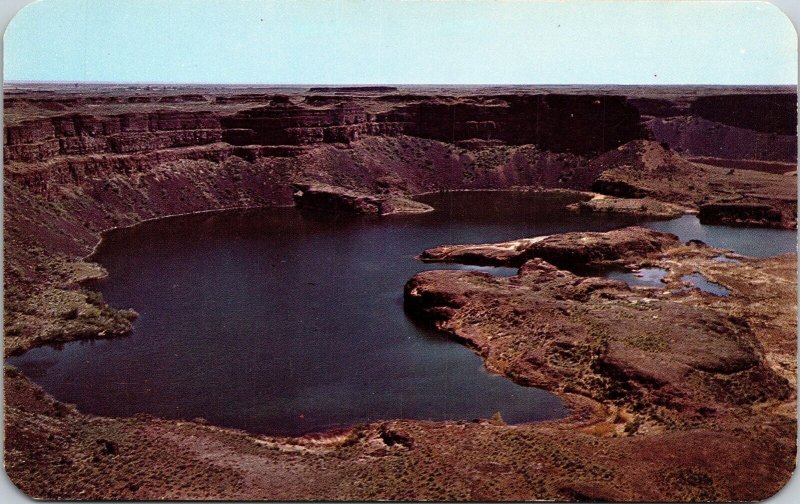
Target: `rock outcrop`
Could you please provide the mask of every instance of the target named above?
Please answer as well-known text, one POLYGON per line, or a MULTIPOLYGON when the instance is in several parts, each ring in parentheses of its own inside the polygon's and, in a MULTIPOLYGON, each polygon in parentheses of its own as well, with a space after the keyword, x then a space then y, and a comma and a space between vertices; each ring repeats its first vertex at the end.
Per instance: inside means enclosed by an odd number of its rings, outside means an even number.
POLYGON ((258 144, 307 144, 340 142, 349 143, 365 135, 391 135, 402 134, 452 143, 469 140, 492 141, 511 145, 532 144, 549 151, 588 154, 601 152, 642 135, 637 111, 621 97, 535 95, 531 96, 498 96, 461 99, 429 99, 372 114, 353 102, 342 102, 322 108, 310 108, 287 104, 282 107, 271 106, 243 111, 222 121, 225 140, 235 145, 258 144))
POLYGON ((768 204, 758 203, 734 203, 711 203, 700 206, 699 215, 700 221, 704 223, 714 224, 737 225, 746 225, 766 227, 783 227, 783 222, 784 218, 780 210, 768 204))
POLYGON ((620 401, 634 407, 634 403, 667 405, 673 408, 722 408, 751 403, 767 397, 786 398, 792 393, 789 384, 771 370, 758 349, 758 343, 747 326, 710 309, 658 298, 631 289, 622 282, 590 277, 578 277, 539 258, 524 263, 516 277, 504 278, 481 273, 458 271, 428 271, 417 274, 405 287, 406 307, 410 313, 463 341, 487 358, 487 366, 526 384, 588 395, 598 400, 620 401), (737 388, 727 389, 725 383, 735 383, 737 388))
POLYGON ((645 126, 654 140, 685 156, 706 157, 720 160, 719 162, 743 160, 795 162, 797 158, 797 143, 795 134, 782 134, 751 130, 710 121, 701 116, 681 116, 645 120, 645 126))
POLYGON ((425 262, 454 262, 466 264, 512 266, 520 266, 534 258, 539 258, 565 269, 574 270, 612 264, 623 264, 630 260, 639 260, 662 252, 678 243, 677 236, 640 227, 630 227, 603 233, 599 232, 579 232, 529 238, 494 244, 458 245, 444 245, 426 250, 418 257, 425 262))
POLYGON ((398 91, 398 88, 391 86, 335 86, 331 87, 313 87, 309 88, 309 93, 322 92, 353 93, 385 93, 398 91))
MULTIPOLYGON (((573 415, 557 422, 511 426, 489 420, 437 422, 395 420, 297 439, 266 438, 196 422, 158 420, 145 416, 111 418, 87 415, 54 400, 13 369, 5 369, 5 464, 12 482, 34 497, 52 499, 122 499, 435 500, 761 500, 775 493, 791 477, 796 455, 796 257, 715 262, 721 250, 678 243, 673 236, 630 228, 611 234, 578 234, 524 239, 502 244, 439 247, 428 252, 432 260, 518 265, 519 275, 506 279, 461 271, 427 271, 410 280, 405 293, 409 313, 478 350, 489 369, 522 383, 546 387, 560 394, 573 415), (669 270, 664 289, 632 288, 621 282, 577 275, 585 264, 636 267, 646 263, 669 270), (710 296, 680 281, 694 272, 730 290, 729 297, 710 296)), ((627 89, 628 98, 599 88, 571 95, 562 89, 331 89, 282 91, 240 87, 64 86, 44 84, 5 89, 4 184, 4 337, 6 355, 49 343, 125 335, 136 313, 117 310, 80 286, 81 281, 103 273, 84 260, 105 230, 169 215, 232 208, 292 205, 294 183, 308 183, 297 205, 377 214, 427 210, 403 196, 428 191, 512 187, 590 189, 617 197, 591 204, 593 212, 672 204, 702 212, 702 219, 768 225, 793 226, 796 219, 796 176, 778 176, 794 159, 795 92, 747 91, 780 99, 741 96, 696 100, 697 95, 732 94, 722 90, 627 89), (698 165, 681 155, 706 156, 698 165)))
MULTIPOLYGON (((599 175, 592 186, 592 190, 603 194, 626 198, 650 198, 698 210, 706 204, 723 204, 709 209, 740 209, 740 215, 744 216, 748 211, 755 216, 748 222, 776 227, 796 228, 797 212, 797 197, 796 180, 791 174, 779 174, 756 171, 731 169, 691 162, 655 142, 649 141, 634 141, 595 158, 590 164, 599 175)), ((720 211, 707 209, 700 217, 716 215, 720 211)))
POLYGON ((219 119, 210 113, 163 111, 152 113, 129 113, 104 117, 82 114, 72 114, 32 120, 5 126, 4 159, 6 163, 16 161, 26 162, 43 161, 59 156, 85 155, 106 153, 125 154, 171 148, 203 145, 222 141, 222 134, 219 119))
MULTIPOLYGON (((655 408, 677 420, 692 411, 703 417, 718 412, 792 397, 795 379, 788 345, 795 337, 779 326, 797 313, 791 290, 796 278, 792 257, 719 263, 715 258, 723 252, 706 246, 685 245, 670 236, 620 240, 619 235, 635 236, 635 228, 605 233, 570 233, 518 242, 543 246, 539 254, 527 253, 516 277, 496 277, 486 273, 453 270, 425 271, 414 276, 404 287, 407 312, 472 347, 485 358, 487 367, 523 383, 590 396, 599 401, 611 401, 643 414, 655 408), (664 288, 633 288, 621 281, 574 274, 584 264, 598 261, 608 264, 607 259, 621 258, 631 268, 647 263, 668 270, 664 288), (731 295, 722 302, 698 290, 686 290, 681 279, 686 273, 699 271, 732 288, 731 295), (605 240, 597 236, 618 235, 605 240)), ((466 245, 436 248, 430 256, 470 263, 479 262, 478 253, 493 262, 508 248, 506 243, 477 246, 466 245)))
MULTIPOLYGON (((619 97, 567 96, 561 97, 553 95, 466 100, 433 101, 427 100, 379 113, 370 113, 362 106, 345 98, 335 98, 336 103, 322 107, 311 107, 294 104, 288 97, 270 96, 270 104, 226 115, 210 110, 191 112, 168 110, 101 115, 73 113, 6 124, 4 161, 39 162, 62 156, 101 154, 125 154, 180 147, 190 147, 223 141, 232 145, 299 146, 323 143, 351 143, 366 135, 392 135, 403 134, 450 142, 473 139, 496 140, 515 145, 533 144, 547 150, 585 154, 601 152, 642 135, 637 111, 619 97)), ((169 97, 169 103, 206 102, 200 94, 169 97)))
POLYGON ((773 134, 795 136, 797 129, 797 97, 790 93, 769 93, 765 94, 700 96, 691 103, 690 114, 699 116, 708 120, 744 129, 773 134))
POLYGON ((294 185, 295 191, 293 196, 297 208, 318 210, 332 212, 339 212, 370 215, 386 215, 404 213, 424 213, 434 210, 428 205, 395 195, 373 195, 366 193, 318 183, 298 183, 294 185))
POLYGON ((678 217, 688 212, 687 208, 649 198, 617 198, 598 194, 591 199, 575 203, 568 206, 569 209, 579 212, 616 214, 661 219, 669 219, 678 217))

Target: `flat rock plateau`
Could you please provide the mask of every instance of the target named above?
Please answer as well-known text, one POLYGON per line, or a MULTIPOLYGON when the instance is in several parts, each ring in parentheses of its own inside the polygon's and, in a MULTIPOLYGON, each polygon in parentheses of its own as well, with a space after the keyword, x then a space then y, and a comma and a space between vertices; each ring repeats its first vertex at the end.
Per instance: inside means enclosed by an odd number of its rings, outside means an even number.
MULTIPOLYGON (((519 273, 509 278, 462 270, 428 270, 408 280, 404 294, 407 313, 473 349, 491 372, 557 393, 571 409, 565 420, 506 426, 501 419, 435 422, 396 419, 295 438, 258 436, 197 421, 164 420, 145 415, 123 418, 93 416, 57 401, 12 367, 5 366, 5 467, 11 480, 28 495, 42 499, 585 500, 646 501, 761 500, 779 491, 794 471, 796 447, 796 255, 752 259, 648 229, 633 227, 602 233, 570 233, 495 244, 444 244, 419 254, 424 261, 515 266, 519 273), (665 269, 664 288, 635 287, 591 274, 604 267, 665 269), (697 273, 731 291, 717 297, 682 282, 697 273)), ((260 88, 225 86, 188 87, 17 84, 5 87, 4 184, 5 356, 16 355, 36 346, 129 335, 136 312, 112 308, 82 283, 106 272, 87 260, 103 231, 169 215, 235 208, 298 205, 324 210, 384 215, 431 210, 410 198, 425 192, 484 189, 580 190, 586 197, 574 210, 663 217, 697 212, 701 222, 794 229, 797 223, 795 89, 698 87, 424 87, 260 88)))

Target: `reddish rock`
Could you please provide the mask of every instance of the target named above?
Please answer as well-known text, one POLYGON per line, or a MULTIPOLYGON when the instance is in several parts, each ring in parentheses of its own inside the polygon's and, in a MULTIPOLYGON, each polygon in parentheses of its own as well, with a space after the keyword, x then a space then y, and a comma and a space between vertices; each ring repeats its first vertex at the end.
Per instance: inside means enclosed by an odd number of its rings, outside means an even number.
POLYGON ((679 243, 677 236, 640 227, 629 227, 604 233, 594 232, 577 232, 523 239, 493 244, 444 245, 426 250, 419 256, 421 260, 429 262, 457 262, 466 264, 520 266, 532 258, 540 258, 566 269, 577 269, 611 263, 620 263, 630 260, 651 256, 679 243))
POLYGON ((597 157, 590 162, 591 169, 600 174, 592 185, 592 190, 599 193, 625 198, 650 198, 694 209, 711 204, 703 213, 703 218, 719 218, 731 223, 737 223, 736 213, 740 215, 742 223, 787 228, 796 228, 797 210, 797 194, 796 179, 790 175, 720 167, 691 162, 655 142, 649 141, 635 141, 597 157))
MULTIPOLYGON (((718 254, 698 247, 669 248, 659 260, 661 238, 634 244, 574 246, 554 238, 543 252, 566 268, 579 261, 636 263, 636 252, 649 261, 663 261, 688 273, 697 270, 732 289, 731 297, 710 299, 693 290, 674 297, 600 278, 580 277, 536 259, 523 264, 519 276, 505 279, 465 272, 429 272, 416 277, 407 295, 409 311, 478 350, 490 369, 525 384, 538 384, 561 393, 574 415, 558 422, 505 426, 497 422, 390 421, 337 433, 290 440, 252 436, 224 428, 146 417, 108 418, 85 415, 52 399, 18 373, 5 369, 6 470, 16 486, 38 498, 57 499, 434 500, 760 500, 776 492, 790 478, 795 458, 796 269, 794 257, 700 265, 681 253, 718 254)), ((525 88, 501 96, 496 90, 415 92, 377 96, 361 91, 326 90, 327 95, 277 95, 270 89, 241 90, 212 87, 167 92, 149 86, 53 88, 5 91, 5 350, 11 353, 56 340, 98 337, 119 313, 107 306, 108 317, 87 317, 71 310, 53 318, 53 299, 71 299, 80 294, 72 282, 102 230, 165 215, 226 208, 292 204, 292 182, 312 179, 356 189, 355 201, 376 197, 382 213, 409 205, 396 194, 454 189, 526 186, 587 188, 602 172, 606 187, 696 207, 741 194, 736 203, 767 204, 781 210, 784 224, 791 219, 796 179, 765 178, 722 164, 717 172, 670 155, 720 142, 725 154, 757 159, 782 159, 793 152, 793 129, 757 131, 775 115, 774 106, 763 120, 745 98, 718 100, 698 112, 708 117, 675 121, 654 145, 632 143, 590 161, 589 157, 645 135, 637 111, 666 120, 687 115, 693 96, 647 102, 612 96, 531 95, 525 88)), ((518 251, 486 249, 510 262, 518 251)), ((794 105, 778 115, 795 117, 794 105)))
POLYGON ((14 161, 28 162, 45 161, 60 156, 112 153, 117 154, 149 151, 179 147, 191 147, 218 142, 223 138, 219 120, 214 114, 206 112, 185 112, 161 111, 147 114, 132 113, 103 117, 78 114, 73 114, 43 119, 37 119, 6 126, 4 159, 7 163, 14 161))
POLYGON ((730 408, 759 401, 761 397, 787 398, 791 393, 791 386, 769 367, 751 330, 744 324, 713 309, 651 296, 650 292, 630 289, 624 282, 590 277, 579 277, 540 259, 532 259, 524 264, 517 276, 508 278, 463 271, 425 271, 414 276, 405 286, 405 304, 410 314, 472 347, 485 358, 487 367, 523 383, 556 390, 577 392, 594 398, 627 404, 634 408, 641 403, 663 405, 680 412, 687 408, 709 407, 730 408), (736 388, 726 388, 736 382, 736 388))

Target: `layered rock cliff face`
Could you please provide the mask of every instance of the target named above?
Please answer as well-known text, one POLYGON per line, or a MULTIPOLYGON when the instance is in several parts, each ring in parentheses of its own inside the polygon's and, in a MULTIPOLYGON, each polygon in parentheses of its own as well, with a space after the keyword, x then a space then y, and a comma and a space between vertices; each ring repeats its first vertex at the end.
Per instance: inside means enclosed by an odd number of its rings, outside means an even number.
MULTIPOLYGON (((792 171, 797 157, 797 137, 792 134, 782 134, 752 130, 714 122, 698 116, 675 116, 671 117, 650 119, 645 123, 650 132, 651 136, 675 151, 687 156, 718 158, 726 160, 781 161, 789 164, 783 166, 783 171, 792 171)), ((749 169, 760 169, 756 164, 749 169)))
POLYGON ((651 138, 686 156, 710 158, 702 161, 720 165, 780 173, 794 170, 793 166, 797 159, 797 96, 793 92, 780 93, 742 94, 716 94, 668 99, 648 98, 635 98, 630 101, 639 111, 643 118, 643 123, 651 138), (787 164, 777 166, 760 162, 782 162, 787 164))
POLYGON ((199 112, 161 111, 150 113, 127 113, 111 116, 96 116, 78 113, 26 121, 6 127, 4 141, 4 162, 36 162, 49 160, 57 156, 66 156, 110 153, 115 154, 125 154, 170 148, 203 145, 221 141, 222 135, 219 119, 212 113, 199 112))
MULTIPOLYGON (((294 96, 254 93, 210 98, 195 94, 184 94, 153 99, 149 97, 112 97, 88 101, 71 98, 47 100, 37 97, 26 102, 14 97, 8 115, 17 119, 7 122, 4 139, 4 157, 7 177, 40 194, 68 184, 82 184, 114 174, 148 173, 165 164, 189 159, 221 163, 233 156, 250 162, 313 153, 316 147, 327 144, 348 148, 366 138, 411 137, 429 142, 417 142, 422 151, 451 151, 432 160, 408 160, 416 169, 427 163, 447 179, 455 162, 462 174, 455 188, 480 186, 482 175, 473 173, 469 165, 498 173, 482 185, 538 184, 588 187, 593 175, 578 174, 582 156, 597 153, 643 135, 637 111, 620 97, 570 96, 516 96, 434 97, 389 107, 375 105, 384 101, 343 96, 294 96), (172 108, 162 108, 167 97, 172 108), (512 146, 524 146, 519 153, 512 146)), ((390 157, 401 158, 406 154, 396 153, 390 157)))
POLYGON ((309 145, 323 143, 348 143, 358 140, 361 135, 392 135, 401 133, 409 126, 396 122, 377 121, 361 107, 351 103, 339 103, 333 106, 324 108, 309 108, 285 102, 274 102, 270 105, 246 110, 222 120, 225 141, 235 145, 309 145))
POLYGON ((350 143, 365 135, 407 135, 448 142, 474 139, 498 141, 512 145, 533 144, 545 150, 583 154, 599 153, 642 136, 638 112, 621 97, 540 95, 536 96, 516 96, 476 97, 468 99, 428 100, 402 105, 384 112, 369 113, 361 105, 347 101, 347 97, 338 97, 335 104, 324 107, 315 107, 293 103, 286 97, 273 97, 267 105, 251 108, 226 116, 213 111, 184 112, 164 110, 146 113, 125 113, 107 116, 74 113, 25 121, 7 125, 4 141, 6 162, 40 162, 63 156, 98 154, 126 154, 172 148, 205 145, 222 141, 234 145, 310 145, 324 143, 350 143))
MULTIPOLYGON (((789 171, 796 160, 794 94, 708 96, 668 99, 600 95, 514 94, 431 95, 400 93, 386 95, 337 93, 328 95, 310 94, 240 93, 215 95, 188 93, 163 96, 131 96, 121 95, 73 96, 16 95, 6 99, 7 120, 4 138, 4 160, 11 177, 19 176, 26 185, 41 185, 46 177, 61 184, 81 176, 102 173, 102 165, 114 172, 146 171, 164 162, 185 159, 199 159, 218 162, 235 155, 252 162, 260 158, 295 156, 322 144, 351 145, 366 137, 408 136, 451 144, 467 150, 531 145, 542 151, 588 157, 611 150, 631 140, 650 137, 676 152, 692 156, 704 156, 706 163, 772 171, 789 171)), ((592 181, 582 180, 584 187, 592 181)))
MULTIPOLYGON (((362 107, 351 103, 340 103, 330 108, 312 109, 284 102, 244 111, 222 121, 225 130, 224 139, 235 145, 262 144, 307 144, 357 141, 362 135, 391 135, 402 134, 451 143, 468 140, 479 140, 512 145, 531 144, 548 151, 592 154, 604 151, 643 135, 637 110, 620 97, 539 95, 518 97, 513 95, 426 99, 374 114, 367 113, 362 107)), ((320 103, 322 97, 313 97, 312 103, 320 103)))
POLYGON ((765 133, 795 136, 797 127, 796 115, 797 103, 796 96, 788 94, 741 95, 737 96, 729 95, 705 96, 699 97, 691 104, 691 113, 711 121, 765 133))
MULTIPOLYGON (((293 183, 321 183, 396 203, 404 195, 429 191, 513 187, 590 189, 627 198, 648 197, 697 209, 706 204, 737 203, 725 207, 725 222, 792 227, 796 219, 794 177, 728 168, 724 158, 714 158, 725 167, 698 166, 676 152, 706 137, 687 131, 674 145, 666 146, 642 138, 660 134, 652 120, 697 121, 694 111, 718 122, 720 131, 736 131, 737 146, 748 140, 761 146, 765 158, 789 159, 793 153, 779 147, 786 144, 786 118, 795 108, 774 105, 794 100, 792 93, 753 99, 741 94, 717 99, 697 97, 662 98, 610 95, 606 93, 570 94, 512 92, 487 89, 476 92, 401 90, 265 90, 186 89, 179 92, 98 88, 92 92, 12 90, 6 101, 6 124, 4 140, 7 319, 12 323, 34 293, 42 293, 42 279, 56 277, 73 290, 61 258, 71 261, 90 252, 102 230, 166 215, 227 208, 293 204, 293 183), (769 205, 766 214, 753 217, 752 205, 769 205), (763 101, 770 120, 755 118, 763 101), (727 106, 736 108, 735 113, 723 113, 727 106)), ((24 347, 44 336, 37 321, 47 318, 39 312, 23 325, 17 340, 24 347)), ((723 155, 745 157, 744 153, 724 148, 723 155)))
POLYGON ((602 152, 636 138, 641 138, 644 134, 639 123, 639 112, 627 102, 624 97, 614 96, 535 95, 531 96, 502 96, 478 97, 466 100, 428 100, 405 106, 389 113, 386 117, 410 122, 408 134, 448 142, 454 142, 471 139, 498 140, 511 145, 532 144, 553 152, 570 152, 586 155, 602 152))
MULTIPOLYGON (((522 186, 588 189, 627 198, 648 197, 692 208, 719 203, 746 204, 745 212, 726 205, 725 222, 793 227, 796 217, 794 178, 729 168, 724 158, 715 158, 719 167, 694 164, 676 153, 682 147, 691 148, 706 137, 690 129, 668 147, 641 138, 663 134, 652 121, 710 121, 691 115, 695 110, 716 121, 720 132, 736 132, 735 145, 759 144, 765 158, 789 159, 793 154, 787 146, 786 118, 795 108, 773 105, 794 100, 793 93, 752 99, 742 94, 717 99, 692 96, 666 99, 635 96, 504 93, 438 93, 331 90, 313 92, 226 91, 215 88, 166 93, 133 91, 113 88, 84 93, 18 91, 7 99, 4 143, 5 181, 6 286, 29 285, 37 291, 37 281, 60 269, 45 263, 61 253, 71 258, 89 253, 101 230, 166 215, 224 208, 292 204, 293 183, 323 183, 350 191, 380 195, 380 201, 398 201, 399 196, 428 191, 522 186), (767 218, 753 219, 752 205, 768 205, 767 218), (761 102, 767 103, 769 120, 755 118, 761 102), (721 111, 728 106, 736 108, 735 114, 721 111)), ((723 155, 747 158, 746 152, 728 149, 722 141, 723 155)), ((19 292, 20 299, 30 298, 27 287, 19 292)))

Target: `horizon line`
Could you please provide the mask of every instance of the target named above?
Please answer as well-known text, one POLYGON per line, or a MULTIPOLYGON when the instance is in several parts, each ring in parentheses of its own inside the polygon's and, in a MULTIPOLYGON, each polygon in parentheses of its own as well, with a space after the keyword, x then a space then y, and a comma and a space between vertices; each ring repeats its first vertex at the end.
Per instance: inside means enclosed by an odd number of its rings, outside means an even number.
POLYGON ((194 85, 233 86, 261 86, 312 87, 340 87, 413 86, 465 87, 470 86, 497 87, 552 86, 690 86, 702 86, 751 87, 762 86, 785 87, 799 87, 800 83, 662 83, 595 83, 583 82, 561 83, 389 83, 292 83, 216 82, 162 81, 90 81, 68 80, 31 80, 3 79, 1 84, 89 84, 112 85, 171 85, 190 86, 194 85))

